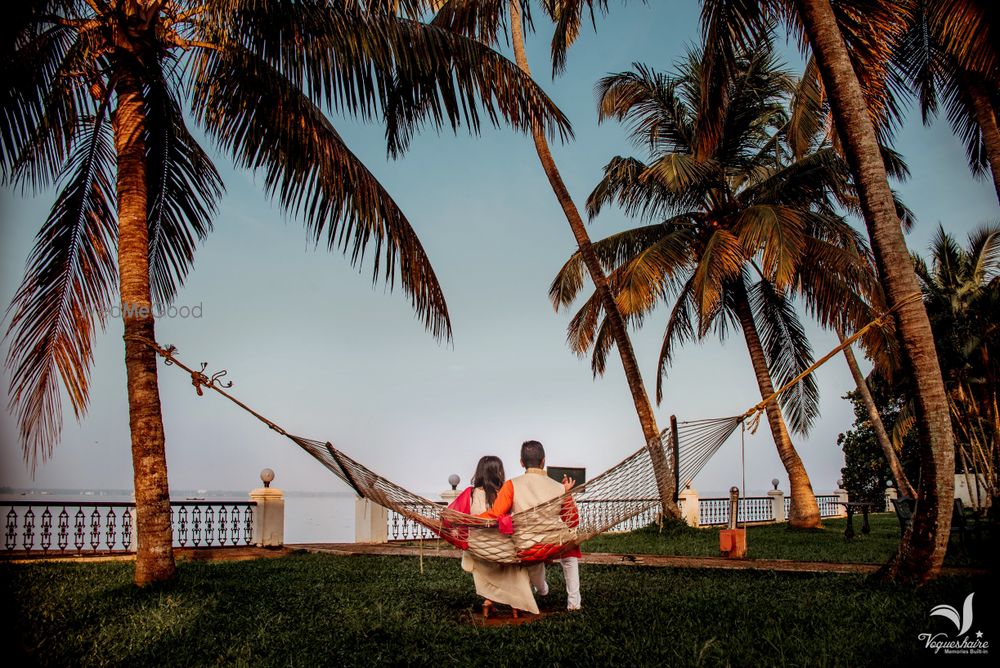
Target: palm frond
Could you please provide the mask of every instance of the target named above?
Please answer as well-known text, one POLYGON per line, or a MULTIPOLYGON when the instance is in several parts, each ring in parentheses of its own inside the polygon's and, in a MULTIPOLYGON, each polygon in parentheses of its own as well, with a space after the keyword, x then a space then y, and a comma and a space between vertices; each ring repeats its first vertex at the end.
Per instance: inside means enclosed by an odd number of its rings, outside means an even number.
POLYGON ((606 14, 608 10, 608 0, 543 0, 541 4, 547 16, 554 21, 555 25, 551 42, 552 75, 556 76, 565 69, 567 51, 578 37, 585 7, 589 13, 592 26, 596 29, 596 19, 595 12, 599 11, 606 14))
POLYGON ((789 127, 785 134, 792 154, 795 158, 802 158, 818 148, 831 131, 828 106, 822 81, 815 59, 811 56, 807 61, 802 75, 798 81, 791 102, 791 116, 789 120, 789 127))
POLYGON ((568 141, 574 134, 567 118, 528 74, 524 73, 512 62, 482 43, 437 27, 413 22, 395 21, 387 34, 394 37, 390 47, 397 50, 393 83, 385 103, 386 131, 390 155, 399 155, 407 148, 415 132, 426 122, 439 129, 448 125, 455 131, 464 124, 472 133, 479 133, 483 114, 492 125, 499 127, 502 118, 515 130, 529 134, 537 126, 553 140, 568 141))
POLYGON ((598 103, 598 122, 613 118, 626 124, 631 140, 640 146, 674 152, 693 153, 695 132, 693 121, 694 110, 677 94, 678 79, 658 72, 640 63, 633 63, 633 70, 603 77, 594 88, 598 103))
POLYGON ((914 3, 913 16, 906 31, 901 38, 895 57, 896 63, 915 91, 923 123, 928 124, 938 111, 939 90, 940 82, 947 75, 948 69, 947 58, 940 46, 929 21, 927 0, 918 0, 914 3))
POLYGON ((147 222, 149 230, 149 264, 151 292, 155 304, 163 306, 171 302, 191 267, 197 242, 203 240, 212 229, 212 220, 217 212, 217 203, 224 191, 222 180, 209 158, 188 131, 180 108, 173 96, 171 83, 165 76, 162 63, 148 63, 144 77, 147 87, 144 97, 147 133, 144 139, 147 151, 147 222))
MULTIPOLYGON (((803 326, 789 300, 768 281, 761 281, 752 287, 749 296, 754 317, 767 358, 769 373, 776 388, 780 388, 810 367, 814 361, 811 348, 803 326)), ((810 374, 781 394, 777 400, 791 428, 796 433, 805 435, 819 414, 819 395, 814 376, 810 374)))
POLYGON ((997 3, 990 0, 938 0, 928 4, 928 20, 932 30, 938 34, 943 48, 949 55, 956 59, 963 69, 996 77, 1000 67, 1000 13, 997 3))
POLYGON ((777 288, 782 291, 789 287, 794 278, 802 256, 805 245, 805 225, 801 210, 779 205, 757 204, 743 209, 734 215, 733 231, 738 237, 746 254, 751 257, 759 255, 763 272, 769 282, 773 282, 777 288))
POLYGON ((591 357, 591 367, 593 376, 595 379, 604 375, 606 369, 608 356, 614 348, 616 344, 608 318, 605 316, 602 320, 599 328, 593 342, 593 351, 591 357))
POLYGON ((993 223, 979 227, 970 234, 969 239, 970 278, 978 285, 986 285, 992 281, 1000 275, 1000 224, 993 223))
POLYGON ((548 295, 555 311, 572 304, 583 287, 586 270, 581 253, 576 251, 559 271, 550 286, 548 295))
POLYGON ((427 257, 409 222, 383 187, 350 150, 321 110, 279 73, 248 51, 235 46, 204 54, 193 90, 194 113, 210 136, 244 168, 263 171, 265 190, 276 197, 283 209, 303 219, 316 244, 325 236, 328 249, 340 248, 355 266, 361 263, 370 244, 374 244, 373 283, 382 278, 391 289, 397 274, 419 318, 435 337, 450 338, 451 328, 443 293, 427 257))
POLYGON ((711 325, 715 315, 722 306, 723 293, 726 282, 738 278, 741 274, 746 258, 742 245, 735 235, 724 229, 716 229, 706 242, 700 256, 697 268, 691 279, 691 292, 699 319, 698 333, 701 337, 711 325))
POLYGON ((623 262, 609 273, 608 280, 619 311, 626 322, 641 326, 642 320, 659 302, 675 292, 690 273, 694 264, 690 253, 695 238, 690 227, 664 224, 656 240, 643 247, 635 246, 615 249, 623 262))
MULTIPOLYGON (((687 216, 680 216, 661 223, 626 230, 593 243, 592 248, 605 271, 612 273, 630 263, 641 254, 646 253, 650 256, 672 254, 671 261, 675 263, 687 259, 686 250, 691 241, 692 232, 686 224, 687 216)), ((585 268, 581 254, 577 250, 558 272, 549 289, 549 297, 556 311, 573 303, 584 284, 585 268)))
POLYGON ((19 39, 20 45, 0 66, 0 73, 7 83, 0 98, 0 179, 8 184, 26 186, 37 193, 51 186, 61 173, 72 145, 81 117, 95 114, 98 106, 106 97, 106 91, 98 90, 97 98, 78 80, 82 72, 87 72, 92 68, 93 34, 79 34, 61 25, 46 26, 44 30, 34 23, 30 39, 19 39))
MULTIPOLYGON (((474 39, 489 45, 497 44, 501 31, 506 31, 507 10, 508 0, 444 0, 439 3, 432 24, 454 33, 474 39)), ((521 11, 526 32, 531 29, 530 4, 522 4, 521 11)))
MULTIPOLYGON (((483 42, 434 24, 428 24, 398 16, 395 6, 330 3, 323 0, 275 0, 265 3, 234 3, 230 0, 210 0, 207 4, 217 24, 227 27, 222 36, 206 29, 201 40, 221 45, 235 44, 265 62, 310 99, 335 110, 371 120, 381 113, 386 119, 389 153, 396 156, 405 150, 417 128, 427 122, 439 129, 447 125, 456 130, 463 124, 476 134, 485 119, 498 126, 502 117, 517 130, 528 132, 537 125, 551 137, 565 140, 573 135, 568 120, 527 74, 483 42)), ((444 13, 469 3, 450 3, 440 10, 444 13)), ((411 2, 402 8, 406 14, 422 6, 411 2)))
POLYGON ((592 346, 598 325, 604 311, 600 296, 595 290, 585 302, 571 320, 567 328, 567 342, 570 349, 579 356, 583 356, 592 346))
POLYGON ((693 301, 692 281, 690 278, 680 289, 667 321, 658 361, 658 366, 656 392, 656 398, 658 405, 663 399, 663 383, 667 375, 667 370, 672 362, 674 349, 688 341, 694 340, 695 336, 694 321, 691 313, 695 307, 693 301))
POLYGON ((722 137, 725 116, 730 109, 729 84, 736 78, 739 57, 768 41, 773 25, 769 3, 753 0, 706 0, 702 3, 701 22, 702 42, 705 46, 701 63, 699 103, 696 114, 699 120, 696 153, 703 155, 711 152, 710 146, 715 146, 722 137))
POLYGON ((6 365, 10 372, 10 408, 16 417, 24 456, 34 472, 39 458, 45 461, 60 438, 62 420, 59 380, 66 391, 77 419, 85 413, 89 399, 89 377, 95 320, 103 326, 117 283, 116 259, 117 241, 115 183, 116 158, 111 134, 106 122, 106 110, 103 106, 97 116, 84 119, 76 133, 77 139, 64 173, 62 189, 28 259, 24 278, 9 308, 13 313, 6 335, 11 340, 6 365))
POLYGON ((832 5, 837 21, 867 102, 869 113, 882 144, 891 144, 894 132, 901 125, 903 118, 902 102, 907 92, 906 82, 893 61, 899 45, 912 21, 912 4, 909 0, 902 2, 885 2, 881 0, 840 0, 832 5))

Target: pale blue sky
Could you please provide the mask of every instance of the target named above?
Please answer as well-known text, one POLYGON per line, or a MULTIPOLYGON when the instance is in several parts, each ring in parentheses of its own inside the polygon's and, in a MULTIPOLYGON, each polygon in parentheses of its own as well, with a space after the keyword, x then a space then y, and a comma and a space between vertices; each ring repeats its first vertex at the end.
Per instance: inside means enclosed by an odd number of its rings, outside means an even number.
MULTIPOLYGON (((157 339, 178 346, 182 360, 228 369, 237 395, 296 434, 329 440, 384 475, 422 493, 440 491, 449 473, 459 472, 465 484, 480 454, 498 454, 516 472, 518 444, 530 437, 544 442, 552 465, 586 466, 591 477, 641 446, 642 438, 617 356, 606 377, 593 381, 587 360, 577 359, 563 344, 570 312, 554 314, 545 294, 552 277, 574 248, 572 237, 541 170, 530 139, 507 130, 486 130, 480 138, 424 132, 403 160, 386 160, 382 128, 333 118, 348 142, 398 201, 422 240, 446 294, 454 327, 454 346, 439 344, 421 329, 402 294, 371 287, 368 264, 358 274, 341 256, 312 248, 299 221, 284 218, 248 173, 234 171, 223 156, 216 160, 228 187, 214 231, 202 248, 177 305, 202 305, 203 318, 160 320, 157 339)), ((627 69, 634 60, 668 70, 697 37, 697 2, 617 6, 595 34, 588 26, 571 52, 567 72, 553 83, 548 74, 548 25, 541 21, 528 49, 536 77, 573 123, 577 141, 553 149, 575 201, 582 204, 610 156, 631 152, 620 125, 596 123, 593 84, 605 73, 627 69)), ((291 490, 346 490, 344 485, 300 450, 220 398, 196 396, 185 374, 160 366, 170 485, 176 489, 251 489, 265 465, 276 470, 275 486, 291 490)), ((69 488, 131 488, 131 467, 120 321, 97 339, 90 413, 77 425, 67 407, 63 440, 33 481, 22 461, 12 417, 0 413, 0 485, 69 488)), ((919 218, 909 246, 922 252, 939 221, 961 238, 979 223, 1000 218, 991 184, 970 179, 961 146, 943 120, 926 130, 912 112, 896 143, 910 165, 914 177, 898 189, 919 218)), ((672 412, 682 420, 738 414, 760 400, 742 338, 732 337, 723 348, 715 339, 687 347, 677 356, 657 418, 665 427, 672 412)), ((833 490, 843 462, 835 437, 851 423, 851 408, 841 397, 852 385, 842 358, 835 358, 818 372, 823 413, 809 437, 795 440, 817 492, 833 490)), ((51 192, 33 199, 4 190, 0 231, 0 300, 6 308, 19 282, 28 251, 52 200, 51 192)), ((747 489, 762 492, 773 476, 788 484, 765 425, 747 441, 747 489)), ((702 491, 722 491, 740 480, 738 439, 733 438, 694 482, 702 491)), ((661 311, 633 338, 647 386, 652 390, 665 313, 661 311)), ((595 240, 632 223, 612 209, 590 226, 595 240)), ((836 344, 833 336, 809 327, 817 357, 836 344)), ((6 406, 9 377, 5 370, 0 397, 6 406)))

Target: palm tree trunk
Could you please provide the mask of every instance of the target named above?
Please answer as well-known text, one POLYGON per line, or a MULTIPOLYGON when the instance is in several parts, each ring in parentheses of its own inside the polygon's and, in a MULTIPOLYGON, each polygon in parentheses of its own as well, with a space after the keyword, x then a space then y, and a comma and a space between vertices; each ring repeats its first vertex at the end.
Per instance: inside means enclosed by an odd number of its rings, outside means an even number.
MULTIPOLYGON (((667 517, 679 518, 680 514, 674 499, 676 491, 674 468, 667 460, 651 404, 643 383, 634 351, 623 320, 603 270, 592 248, 590 239, 581 216, 573 201, 554 161, 542 128, 537 123, 533 128, 532 134, 538 156, 555 195, 568 221, 587 269, 601 300, 607 320, 621 358, 627 380, 653 465, 663 514, 667 517)), ((520 69, 530 77, 531 73, 526 56, 520 4, 519 0, 510 0, 509 5, 515 60, 520 69)))
MULTIPOLYGON (((788 433, 777 399, 766 403, 765 410, 769 426, 781 461, 789 477, 791 503, 789 515, 789 526, 797 528, 815 528, 821 526, 819 509, 809 477, 788 433)), ((766 399, 774 394, 774 389, 770 376, 764 351, 752 313, 745 287, 741 279, 734 282, 736 310, 748 349, 762 399, 766 399)))
POLYGON ((145 145, 143 135, 145 120, 141 86, 137 77, 126 75, 117 84, 118 106, 113 119, 115 142, 118 159, 119 274, 125 337, 125 352, 136 509, 137 552, 135 582, 139 587, 173 578, 176 571, 172 547, 172 536, 164 435, 158 386, 155 351, 132 337, 155 339, 149 276, 145 145))
POLYGON ((795 0, 798 14, 814 53, 840 138, 859 193, 864 217, 881 279, 885 286, 889 308, 893 308, 904 361, 914 380, 917 425, 920 445, 921 469, 917 501, 912 524, 902 539, 897 553, 884 570, 883 577, 923 583, 938 574, 947 548, 954 494, 954 449, 946 395, 929 320, 922 302, 910 297, 921 293, 899 223, 874 129, 868 114, 865 100, 829 0, 795 0))
MULTIPOLYGON (((849 368, 856 384, 857 389, 868 412, 876 438, 890 467, 897 489, 903 497, 915 498, 915 491, 908 479, 884 426, 879 412, 850 345, 843 350, 849 368)), ((841 328, 837 327, 837 334, 842 344, 846 338, 841 328)))
POLYGON ((982 133, 991 172, 998 199, 1000 201, 1000 133, 996 112, 980 79, 973 79, 971 75, 966 77, 967 89, 972 100, 976 119, 982 133))

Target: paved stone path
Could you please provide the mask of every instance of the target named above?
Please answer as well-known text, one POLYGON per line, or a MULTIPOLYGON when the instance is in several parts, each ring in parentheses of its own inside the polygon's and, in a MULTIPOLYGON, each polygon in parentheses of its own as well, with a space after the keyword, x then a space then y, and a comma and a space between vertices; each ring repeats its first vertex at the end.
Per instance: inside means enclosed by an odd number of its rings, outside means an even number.
MULTIPOLYGON (((729 559, 722 557, 702 557, 658 555, 602 553, 583 553, 583 564, 599 564, 603 565, 742 570, 763 570, 781 572, 842 573, 857 573, 866 574, 875 572, 882 564, 813 562, 770 559, 729 559)), ((427 541, 422 548, 418 545, 332 543, 321 543, 289 545, 288 548, 344 556, 378 555, 383 556, 401 556, 433 558, 459 558, 462 552, 450 546, 442 546, 437 542, 427 541)), ((985 575, 991 573, 990 569, 945 567, 941 571, 942 575, 985 575)))
MULTIPOLYGON (((457 559, 461 557, 462 552, 441 541, 425 541, 422 546, 418 543, 396 544, 321 543, 292 544, 279 548, 237 547, 209 548, 186 548, 174 549, 178 560, 242 560, 283 557, 297 550, 341 556, 396 556, 457 559)), ((700 568, 728 570, 760 570, 781 572, 834 573, 848 574, 853 573, 866 574, 875 572, 881 564, 814 562, 771 559, 729 559, 722 557, 702 557, 640 554, 584 553, 582 563, 616 566, 637 567, 700 568)), ((63 556, 39 552, 25 554, 7 554, 5 560, 17 563, 47 560, 89 562, 134 560, 134 554, 63 556)), ((992 573, 991 569, 975 568, 943 567, 941 575, 986 575, 992 573)))

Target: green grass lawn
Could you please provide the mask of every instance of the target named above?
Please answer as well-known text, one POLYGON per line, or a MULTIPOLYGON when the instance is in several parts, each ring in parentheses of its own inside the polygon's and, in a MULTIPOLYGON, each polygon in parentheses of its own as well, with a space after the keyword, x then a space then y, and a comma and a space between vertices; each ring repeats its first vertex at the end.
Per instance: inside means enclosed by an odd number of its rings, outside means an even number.
MULTIPOLYGON (((825 519, 821 529, 807 530, 790 529, 787 524, 772 524, 747 527, 748 558, 838 562, 843 563, 885 563, 894 553, 900 541, 899 524, 894 514, 881 513, 870 516, 871 534, 861 534, 861 517, 854 518, 855 537, 849 542, 844 539, 845 519, 825 519)), ((586 552, 601 552, 695 556, 719 556, 718 528, 695 529, 676 523, 667 526, 662 532, 655 526, 626 534, 606 534, 587 541, 582 548, 586 552)), ((993 564, 985 541, 970 541, 964 549, 956 535, 952 540, 945 564, 957 566, 988 566, 993 564)))
MULTIPOLYGON (((588 566, 581 567, 584 611, 556 615, 517 627, 481 628, 467 622, 478 604, 471 580, 454 560, 426 559, 422 575, 416 559, 397 557, 339 557, 298 553, 284 558, 239 562, 181 562, 178 581, 168 586, 140 591, 132 586, 130 563, 74 563, 0 564, 1 593, 13 630, 13 665, 286 666, 411 664, 444 666, 661 665, 823 666, 922 665, 931 656, 916 636, 923 631, 947 630, 948 620, 927 616, 931 606, 945 603, 959 607, 969 592, 977 591, 976 623, 992 641, 998 633, 986 596, 994 577, 945 577, 921 589, 872 584, 859 576, 588 566)), ((548 573, 554 592, 542 608, 559 609, 566 603, 557 567, 548 573)))

